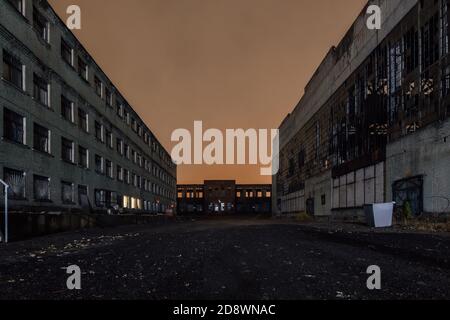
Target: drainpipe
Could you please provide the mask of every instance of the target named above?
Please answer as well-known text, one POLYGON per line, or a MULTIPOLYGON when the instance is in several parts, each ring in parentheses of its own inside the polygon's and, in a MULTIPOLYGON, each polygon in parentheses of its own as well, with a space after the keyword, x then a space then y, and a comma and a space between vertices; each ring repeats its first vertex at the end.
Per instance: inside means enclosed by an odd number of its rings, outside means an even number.
POLYGON ((7 243, 8 243, 8 190, 9 186, 2 180, 0 178, 0 183, 4 186, 5 194, 5 204, 4 219, 5 227, 4 242, 7 243))

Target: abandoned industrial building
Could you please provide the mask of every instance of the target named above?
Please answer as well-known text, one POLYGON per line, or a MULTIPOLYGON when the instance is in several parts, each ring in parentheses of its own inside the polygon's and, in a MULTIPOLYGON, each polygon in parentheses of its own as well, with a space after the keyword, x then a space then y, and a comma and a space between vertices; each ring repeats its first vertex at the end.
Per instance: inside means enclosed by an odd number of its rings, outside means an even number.
POLYGON ((182 215, 197 214, 217 214, 221 215, 234 214, 271 214, 271 185, 248 185, 236 184, 236 181, 230 180, 211 180, 197 185, 177 185, 177 206, 178 214, 182 215))
POLYGON ((413 214, 419 215, 425 213, 448 213, 450 209, 450 69, 449 42, 449 2, 445 0, 380 0, 368 2, 380 6, 382 14, 382 28, 378 30, 369 30, 366 25, 367 17, 365 8, 337 47, 331 49, 306 87, 303 97, 293 112, 286 117, 280 127, 280 171, 273 179, 273 211, 278 214, 290 214, 304 212, 318 216, 337 215, 360 215, 365 204, 395 201, 399 207, 409 203, 413 214))
POLYGON ((89 208, 96 210, 115 208, 125 211, 139 211, 153 213, 163 212, 176 206, 176 167, 165 149, 76 38, 63 23, 45 0, 0 0, 0 124, 0 178, 10 186, 8 195, 10 208, 14 210, 77 210, 89 208))

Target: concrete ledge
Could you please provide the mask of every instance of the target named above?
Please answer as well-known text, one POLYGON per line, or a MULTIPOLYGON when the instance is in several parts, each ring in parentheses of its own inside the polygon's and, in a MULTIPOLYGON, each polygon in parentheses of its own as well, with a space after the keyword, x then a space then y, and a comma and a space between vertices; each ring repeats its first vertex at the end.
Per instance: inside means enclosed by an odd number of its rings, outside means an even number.
MULTIPOLYGON (((174 217, 170 217, 166 215, 139 215, 133 214, 117 215, 95 214, 65 213, 57 212, 51 212, 47 213, 11 213, 9 217, 9 237, 11 241, 15 241, 52 234, 88 228, 98 227, 103 228, 110 228, 123 225, 142 224, 162 224, 174 219, 174 217)), ((4 230, 3 215, 0 219, 1 230, 4 230)))

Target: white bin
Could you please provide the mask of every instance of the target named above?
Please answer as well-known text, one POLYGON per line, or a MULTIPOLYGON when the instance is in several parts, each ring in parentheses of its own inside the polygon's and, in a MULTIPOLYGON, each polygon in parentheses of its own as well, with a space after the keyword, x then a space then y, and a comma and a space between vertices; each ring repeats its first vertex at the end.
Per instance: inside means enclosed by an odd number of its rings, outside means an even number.
POLYGON ((391 202, 392 203, 383 203, 368 205, 365 206, 365 213, 368 225, 377 228, 381 228, 392 227, 393 223, 393 212, 395 203, 391 202))

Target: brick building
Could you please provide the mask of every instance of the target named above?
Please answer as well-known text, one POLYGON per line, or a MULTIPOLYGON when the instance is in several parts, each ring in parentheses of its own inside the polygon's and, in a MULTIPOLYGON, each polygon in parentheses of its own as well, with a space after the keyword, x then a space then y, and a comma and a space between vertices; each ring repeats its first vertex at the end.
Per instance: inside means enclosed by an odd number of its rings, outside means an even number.
POLYGON ((179 214, 234 214, 271 213, 271 185, 240 185, 232 180, 216 180, 214 181, 205 181, 203 185, 178 185, 177 190, 178 201, 177 206, 179 214))
POLYGON ((415 215, 424 212, 438 213, 450 211, 450 92, 449 13, 447 0, 379 0, 369 2, 339 44, 330 50, 310 81, 300 102, 280 125, 280 171, 273 179, 273 210, 277 213, 296 213, 305 211, 315 215, 359 215, 365 204, 393 201, 400 205, 409 202, 415 215), (382 14, 382 30, 369 30, 366 25, 366 7, 372 4, 380 6, 382 14))
POLYGON ((45 0, 0 0, 0 135, 0 177, 10 185, 9 201, 13 210, 77 210, 90 205, 96 211, 118 206, 126 211, 162 212, 176 205, 176 167, 172 162, 169 155, 151 131, 72 33, 68 29, 45 0))

